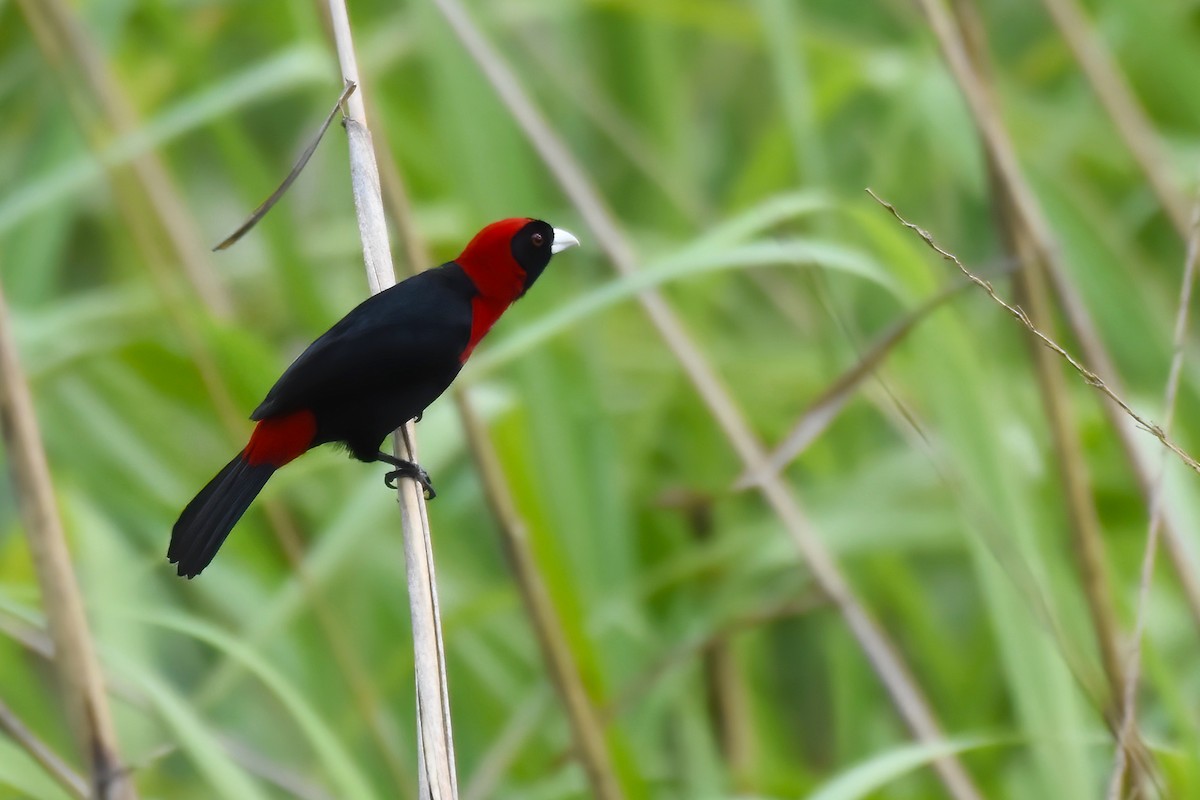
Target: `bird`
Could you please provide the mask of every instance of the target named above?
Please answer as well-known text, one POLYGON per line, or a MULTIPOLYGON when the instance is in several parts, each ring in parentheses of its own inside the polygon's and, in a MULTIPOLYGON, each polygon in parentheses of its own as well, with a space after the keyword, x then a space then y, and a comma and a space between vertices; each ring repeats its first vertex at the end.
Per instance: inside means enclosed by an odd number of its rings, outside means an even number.
POLYGON ((329 443, 345 447, 350 456, 363 462, 383 462, 393 467, 383 478, 391 489, 399 477, 416 480, 430 500, 436 495, 428 474, 417 464, 383 452, 380 445, 388 434, 422 414, 451 384, 477 345, 511 304, 524 295, 540 277, 554 255, 580 243, 572 233, 534 218, 509 218, 488 225, 478 232, 454 260, 417 274, 366 299, 307 347, 284 372, 249 418, 257 423, 246 446, 205 486, 183 510, 172 530, 167 556, 181 577, 194 578, 211 563, 219 548, 273 473, 314 447, 329 443))

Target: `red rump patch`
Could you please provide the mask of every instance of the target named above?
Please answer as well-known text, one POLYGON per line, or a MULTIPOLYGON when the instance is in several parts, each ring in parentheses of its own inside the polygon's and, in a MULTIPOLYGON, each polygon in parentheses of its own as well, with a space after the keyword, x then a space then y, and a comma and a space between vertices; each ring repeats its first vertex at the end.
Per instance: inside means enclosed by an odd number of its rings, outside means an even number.
POLYGON ((278 468, 287 464, 308 450, 316 434, 316 420, 312 411, 302 410, 280 417, 264 419, 259 421, 242 455, 250 466, 265 464, 278 468))

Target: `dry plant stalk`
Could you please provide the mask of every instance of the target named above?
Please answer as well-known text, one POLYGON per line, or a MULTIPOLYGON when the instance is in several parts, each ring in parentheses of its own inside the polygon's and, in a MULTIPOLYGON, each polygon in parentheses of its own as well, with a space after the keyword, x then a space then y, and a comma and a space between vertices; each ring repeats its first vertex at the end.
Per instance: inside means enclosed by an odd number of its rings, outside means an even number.
MULTIPOLYGON (((575 755, 581 762, 593 796, 601 800, 616 800, 624 795, 607 747, 600 713, 590 697, 530 545, 525 523, 516 508, 510 488, 485 425, 475 410, 468 392, 461 384, 450 388, 458 408, 463 431, 480 477, 504 550, 540 647, 547 671, 568 721, 575 755)), ((405 259, 413 270, 433 261, 413 219, 412 206, 399 170, 389 149, 385 148, 379 152, 381 187, 404 247, 405 259)), ((466 790, 468 794, 492 778, 477 773, 466 790)))
POLYGON ((1140 415, 1096 374, 1083 365, 1061 346, 1036 327, 1024 310, 1008 303, 999 297, 990 283, 969 271, 958 257, 939 246, 927 231, 904 218, 891 203, 884 200, 868 187, 867 192, 905 227, 915 232, 925 243, 945 260, 951 262, 970 280, 985 291, 990 298, 1016 319, 1045 346, 1057 354, 1082 376, 1085 382, 1099 391, 1113 402, 1141 428, 1152 435, 1191 469, 1200 473, 1200 463, 1169 438, 1163 428, 1147 420, 1140 415))
MULTIPOLYGON (((519 515, 495 448, 464 387, 457 385, 451 387, 459 413, 463 431, 474 460, 511 569, 539 644, 546 667, 569 724, 575 753, 582 764, 593 796, 601 800, 616 800, 624 795, 606 744, 600 713, 589 695, 530 545, 524 520, 519 515)), ((411 204, 397 166, 388 148, 380 151, 382 190, 403 243, 406 259, 412 268, 433 262, 412 218, 411 204)))
MULTIPOLYGON (((450 388, 458 408, 463 430, 475 463, 507 557, 552 681, 569 724, 576 756, 580 759, 594 796, 600 800, 615 800, 622 797, 621 787, 606 745, 600 713, 589 696, 530 546, 524 521, 519 515, 495 448, 464 387, 456 384, 450 388)), ((406 259, 412 268, 433 262, 412 217, 411 203, 397 167, 388 148, 380 151, 382 190, 403 242, 406 259)))
MULTIPOLYGON (((1119 387, 1119 376, 1085 304, 1068 278, 1049 225, 1021 169, 1013 143, 1003 123, 997 106, 975 73, 949 14, 939 0, 918 0, 976 124, 992 165, 1012 202, 1013 213, 1046 270, 1058 296, 1064 314, 1079 341, 1086 360, 1107 377, 1112 386, 1119 387)), ((1182 521, 1176 511, 1161 501, 1158 489, 1161 472, 1152 465, 1151 456, 1138 446, 1136 428, 1146 426, 1129 415, 1127 406, 1112 402, 1102 404, 1137 478, 1141 492, 1154 513, 1161 515, 1163 539, 1195 624, 1200 627, 1200 581, 1183 540, 1182 521)), ((1120 74, 1114 67, 1106 77, 1097 67, 1098 45, 1092 42, 1088 53, 1075 41, 1071 42, 1082 69, 1096 89, 1110 114, 1157 190, 1166 186, 1155 180, 1157 173, 1145 150, 1137 151, 1137 130, 1131 139, 1127 121, 1140 113, 1135 102, 1124 105, 1112 103, 1114 88, 1119 89, 1120 74)), ((1121 737, 1119 730, 1124 724, 1117 713, 1108 718, 1114 734, 1130 754, 1138 756, 1139 770, 1154 778, 1151 757, 1137 736, 1121 737)), ((1071 15, 1067 2, 1050 7, 1066 38, 1079 40, 1083 14, 1071 15)), ((1180 205, 1159 191, 1164 207, 1178 227, 1181 219, 1180 205)))
MULTIPOLYGON (((865 608, 788 487, 770 470, 766 451, 708 361, 660 292, 647 288, 637 298, 748 471, 764 477, 756 486, 783 524, 820 587, 833 601, 912 734, 923 743, 942 742, 945 737, 930 705, 892 643, 865 608)), ((551 172, 594 234, 615 269, 625 276, 638 272, 635 252, 582 168, 527 95, 511 69, 485 39, 458 0, 434 0, 438 8, 551 172)), ((958 758, 948 754, 931 762, 950 794, 958 800, 975 800, 982 796, 958 758)))
MULTIPOLYGON (((1146 625, 1147 611, 1160 530, 1162 525, 1163 500, 1167 464, 1164 450, 1159 468, 1159 476, 1152 495, 1147 535, 1140 570, 1140 580, 1136 606, 1135 625, 1131 638, 1121 698, 1120 723, 1114 766, 1108 790, 1108 800, 1119 800, 1127 764, 1126 749, 1136 729, 1136 699, 1141 663, 1141 646, 1146 625)), ((1173 421, 1184 358, 1184 349, 1197 266, 1200 255, 1200 200, 1193 209, 1173 339, 1174 350, 1164 393, 1164 429, 1169 432, 1173 421)))
MULTIPOLYGON (((616 800, 622 796, 620 783, 606 745, 600 713, 589 696, 528 541, 526 526, 518 513, 494 446, 464 387, 456 385, 451 387, 459 413, 464 433, 484 487, 486 498, 499 532, 504 550, 546 663, 547 670, 568 721, 576 755, 581 762, 593 795, 600 800, 616 800)), ((411 203, 391 152, 385 148, 380 153, 382 190, 402 240, 406 259, 412 268, 433 262, 412 218, 411 203)))
MULTIPOLYGON (((431 534, 422 490, 413 480, 399 480, 396 484, 402 521, 413 635, 417 701, 417 725, 419 749, 419 797, 435 800, 454 800, 458 792, 441 626, 435 582, 431 534)), ((370 289, 373 295, 395 283, 377 165, 361 92, 348 97, 344 122, 348 136, 352 187, 370 289)), ((335 43, 344 80, 361 86, 347 10, 344 0, 330 0, 329 9, 335 43)), ((412 422, 395 435, 394 450, 400 458, 416 461, 412 422)))
POLYGON ((47 626, 54 645, 54 662, 75 738, 88 763, 88 784, 90 795, 98 800, 133 800, 137 797, 131 779, 120 761, 116 733, 88 625, 55 498, 50 471, 38 429, 33 399, 20 364, 4 294, 0 287, 0 423, 45 610, 47 626))

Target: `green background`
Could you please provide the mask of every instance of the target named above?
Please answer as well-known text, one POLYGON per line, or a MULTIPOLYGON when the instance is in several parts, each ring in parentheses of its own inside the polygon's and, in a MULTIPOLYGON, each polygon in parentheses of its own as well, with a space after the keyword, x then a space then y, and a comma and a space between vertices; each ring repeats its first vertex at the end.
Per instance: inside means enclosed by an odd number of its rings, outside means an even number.
MULTIPOLYGON (((65 4, 78 36, 62 40, 30 23, 35 0, 0 3, 0 273, 114 706, 125 760, 145 798, 415 797, 412 651, 398 515, 381 471, 325 447, 279 472, 262 496, 283 510, 303 543, 301 579, 258 502, 199 580, 178 580, 162 555, 180 508, 246 440, 249 414, 290 359, 366 294, 343 132, 335 125, 284 201, 233 250, 208 253, 286 174, 340 90, 320 3, 106 0, 65 4)), ((1101 797, 1114 756, 1101 713, 1105 684, 1029 336, 978 289, 960 292, 887 351, 875 374, 855 369, 873 342, 959 275, 863 192, 868 185, 1020 303, 980 137, 924 17, 906 2, 475 0, 468 8, 565 143, 764 446, 774 448, 843 374, 856 381, 835 419, 781 475, 866 606, 890 636, 985 797, 1070 799, 1101 797)), ((571 652, 604 719, 618 780, 629 798, 918 798, 946 796, 849 630, 759 493, 732 489, 743 466, 682 367, 606 259, 603 247, 432 4, 368 1, 350 7, 375 144, 394 158, 434 261, 452 258, 479 227, 502 216, 537 216, 576 233, 584 245, 562 255, 481 346, 462 380, 486 421, 571 652)), ((1073 287, 1090 312, 1138 413, 1160 421, 1186 246, 1041 2, 959 3, 978 15, 989 51, 987 75, 1073 287)), ((440 490, 431 508, 460 780, 464 797, 579 798, 589 791, 450 398, 435 404, 419 427, 421 458, 440 490)), ((1188 208, 1200 159, 1200 9, 1186 0, 1096 0, 1087 8, 1098 44, 1119 66, 1162 148, 1161 171, 1188 208)), ((1169 560, 1161 556, 1149 597, 1140 724, 1168 797, 1200 797, 1200 633, 1169 560)), ((1149 509, 1095 391, 1067 370, 1064 395, 1102 536, 1106 589, 1123 644, 1132 630, 1149 509)), ((0 485, 0 697, 48 743, 77 763, 50 667, 28 647, 42 624, 41 600, 11 482, 0 485)), ((1166 500, 1181 525, 1185 570, 1197 570, 1198 477, 1171 461, 1166 500)), ((10 741, 0 738, 0 796, 63 797, 10 741)), ((1173 436, 1195 452, 1200 364, 1188 349, 1173 436)), ((1056 317, 1050 327, 1072 353, 1081 343, 1056 317)), ((1160 463, 1155 440, 1139 434, 1151 465, 1160 463)))

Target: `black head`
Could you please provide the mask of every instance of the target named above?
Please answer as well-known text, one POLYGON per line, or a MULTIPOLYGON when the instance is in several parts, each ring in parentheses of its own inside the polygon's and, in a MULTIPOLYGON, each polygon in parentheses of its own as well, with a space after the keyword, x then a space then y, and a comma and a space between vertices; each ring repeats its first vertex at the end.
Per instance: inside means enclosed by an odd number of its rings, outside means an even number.
POLYGON ((565 230, 553 228, 550 224, 540 220, 530 220, 511 238, 511 252, 514 259, 524 272, 524 291, 528 290, 542 273, 548 264, 552 255, 579 243, 575 237, 565 230))

